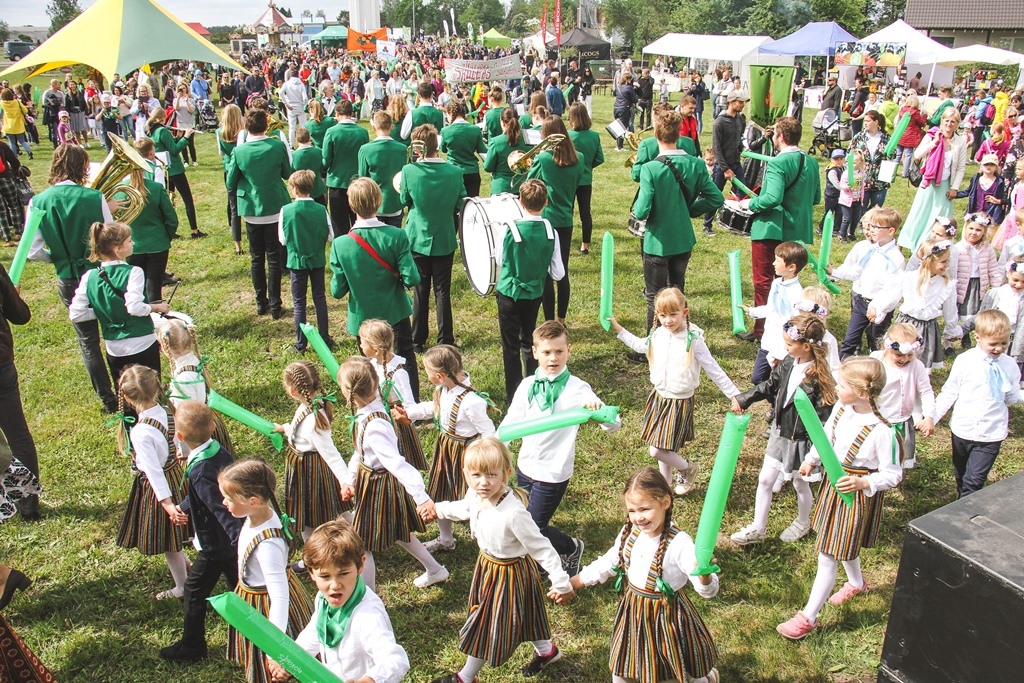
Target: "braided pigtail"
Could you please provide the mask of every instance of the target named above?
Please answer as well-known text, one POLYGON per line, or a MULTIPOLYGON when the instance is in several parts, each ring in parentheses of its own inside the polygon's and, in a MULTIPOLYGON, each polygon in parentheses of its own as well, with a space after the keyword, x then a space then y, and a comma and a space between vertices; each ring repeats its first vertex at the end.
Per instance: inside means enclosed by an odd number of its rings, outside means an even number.
POLYGON ((669 506, 665 514, 665 518, 663 523, 658 547, 653 560, 653 568, 655 573, 658 578, 662 577, 664 557, 668 547, 670 531, 672 526, 673 499, 669 496, 669 506))
MULTIPOLYGON (((190 346, 193 353, 196 357, 202 359, 198 346, 196 326, 187 324, 185 326, 190 339, 190 346)), ((200 368, 201 374, 207 385, 207 391, 210 387, 210 380, 206 365, 200 359, 200 368)))
POLYGON ((618 569, 624 572, 629 570, 625 562, 624 551, 627 541, 633 530, 633 524, 628 514, 623 528, 618 551, 618 569))
POLYGON ((435 388, 433 396, 433 413, 435 418, 439 419, 440 415, 440 402, 442 394, 442 388, 443 387, 439 386, 435 388))
POLYGON ((121 418, 117 420, 116 433, 116 440, 119 451, 122 455, 131 456, 131 451, 128 428, 124 421, 125 400, 123 391, 119 390, 117 394, 118 404, 118 416, 121 418))

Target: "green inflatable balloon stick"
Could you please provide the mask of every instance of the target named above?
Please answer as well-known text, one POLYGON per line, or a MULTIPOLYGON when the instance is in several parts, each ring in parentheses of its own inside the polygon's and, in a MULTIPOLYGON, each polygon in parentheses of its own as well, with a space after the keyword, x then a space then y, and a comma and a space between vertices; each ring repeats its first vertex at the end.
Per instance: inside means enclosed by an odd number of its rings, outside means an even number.
POLYGON ((756 196, 756 193, 749 189, 744 183, 740 181, 734 176, 731 182, 732 182, 733 187, 744 193, 745 195, 752 196, 756 196))
POLYGON ((772 157, 765 155, 753 152, 749 150, 742 150, 741 155, 749 158, 766 162, 770 161, 772 157))
MULTIPOLYGON (((835 488, 837 481, 847 474, 828 439, 822 424, 809 398, 801 388, 797 388, 793 400, 795 406, 809 437, 813 444, 827 474, 831 485, 835 488)), ((843 493, 836 490, 836 492, 848 506, 852 508, 854 498, 852 493, 843 493)))
POLYGON ((698 564, 692 575, 701 576, 719 572, 721 568, 711 563, 743 440, 750 418, 750 414, 739 416, 732 413, 727 413, 711 476, 706 493, 695 540, 695 552, 698 564))
POLYGON ((46 212, 29 206, 29 213, 23 234, 9 269, 9 274, 12 282, 15 286, 19 285, 22 274, 27 261, 29 251, 46 212))
POLYGON ((855 165, 854 154, 852 152, 847 155, 847 180, 849 189, 855 187, 855 165))
POLYGON ((247 426, 266 436, 270 439, 277 451, 281 451, 283 447, 283 434, 276 432, 273 423, 238 405, 225 398, 211 388, 208 395, 207 403, 210 408, 247 426))
POLYGON ((742 334, 746 332, 744 312, 742 308, 742 291, 740 257, 740 250, 729 251, 728 257, 730 284, 730 297, 732 316, 733 334, 742 334))
POLYGON ((340 364, 329 348, 316 327, 307 323, 300 323, 300 328, 324 365, 332 379, 336 379, 340 364))
POLYGON ((606 231, 603 238, 602 247, 600 302, 599 311, 599 323, 606 332, 612 328, 609 319, 613 314, 614 257, 614 238, 612 234, 606 231))
POLYGON ((585 408, 577 408, 552 414, 510 425, 501 425, 497 431, 496 438, 506 443, 528 436, 582 424, 590 420, 606 423, 615 423, 619 410, 619 406, 604 406, 596 411, 585 408))
POLYGON ((211 606, 233 627, 269 657, 303 683, 342 683, 341 679, 332 673, 326 666, 306 652, 262 615, 233 592, 225 592, 207 599, 211 606))
POLYGON ((902 136, 910 124, 911 118, 910 112, 905 112, 896 125, 894 131, 889 140, 884 151, 885 156, 889 157, 894 154, 902 136))

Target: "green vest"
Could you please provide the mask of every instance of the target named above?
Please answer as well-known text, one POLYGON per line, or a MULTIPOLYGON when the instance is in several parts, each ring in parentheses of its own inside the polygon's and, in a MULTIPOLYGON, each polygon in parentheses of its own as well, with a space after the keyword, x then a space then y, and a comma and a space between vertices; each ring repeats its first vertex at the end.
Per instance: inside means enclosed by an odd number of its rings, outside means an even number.
POLYGON ((820 201, 821 186, 818 161, 799 152, 785 152, 772 157, 767 164, 760 194, 750 200, 748 209, 754 213, 750 236, 752 240, 801 241, 808 245, 812 244, 814 237, 813 206, 820 201), (804 159, 801 172, 800 158, 804 159))
POLYGON ((448 162, 456 167, 464 174, 478 174, 480 169, 476 154, 486 154, 487 148, 483 140, 482 131, 476 125, 466 122, 461 122, 448 125, 441 132, 441 151, 448 154, 448 162))
POLYGON ((44 216, 39 231, 49 250, 58 278, 78 282, 82 274, 97 265, 87 259, 89 252, 89 230, 93 222, 104 221, 102 205, 106 200, 102 193, 97 190, 78 185, 53 185, 31 199, 32 207, 44 211, 44 216))
POLYGON ((545 219, 527 218, 515 221, 516 231, 510 229, 506 231, 503 244, 503 260, 498 281, 496 287, 499 292, 517 301, 523 299, 538 299, 542 297, 545 281, 555 248, 554 234, 550 224, 545 219))
MULTIPOLYGON (((176 234, 179 221, 168 194, 163 185, 154 181, 146 179, 147 200, 142 210, 136 219, 131 222, 132 238, 135 244, 133 252, 137 254, 148 254, 169 251, 171 237, 176 234)), ((124 198, 124 195, 118 194, 114 198, 124 198)))
POLYGON ((416 163, 406 164, 403 168, 400 194, 403 205, 409 207, 405 228, 408 233, 412 251, 419 254, 434 256, 453 254, 457 246, 454 214, 466 192, 462 173, 455 166, 439 161, 422 161, 416 163))
POLYGON ((403 138, 401 134, 401 130, 403 122, 401 121, 394 122, 390 133, 390 137, 397 142, 401 143, 404 146, 409 146, 411 142, 411 138, 403 138))
POLYGON ((134 316, 129 314, 126 308, 124 294, 127 290, 129 277, 133 266, 124 263, 97 269, 96 273, 91 274, 87 282, 86 295, 100 325, 102 335, 105 340, 117 340, 140 337, 154 333, 154 325, 150 316, 134 316))
POLYGON ((520 134, 519 143, 514 147, 509 145, 507 135, 502 134, 490 139, 484 165, 484 170, 492 174, 490 192, 492 196, 501 193, 518 193, 522 183, 526 178, 526 174, 514 175, 507 162, 511 152, 518 150, 525 153, 530 147, 520 134))
POLYGON ((318 148, 322 148, 324 138, 328 130, 337 124, 337 120, 331 116, 326 116, 318 123, 312 119, 308 119, 303 126, 309 131, 313 144, 318 148))
POLYGON ((281 224, 285 239, 284 245, 287 250, 286 267, 291 270, 311 270, 325 267, 326 263, 325 251, 330 232, 327 217, 327 209, 311 199, 301 199, 286 205, 281 212, 281 224))
POLYGON ((580 182, 581 186, 593 185, 593 169, 604 163, 605 159, 599 134, 591 129, 583 131, 570 131, 569 136, 574 145, 583 165, 583 174, 580 182))
POLYGON ((367 131, 353 121, 339 123, 328 130, 324 138, 323 147, 323 163, 327 171, 327 187, 332 188, 347 188, 352 179, 358 175, 358 150, 370 140, 367 131))
POLYGON ((170 159, 166 172, 168 176, 180 175, 185 172, 180 156, 180 152, 187 146, 188 140, 186 137, 176 138, 171 130, 162 125, 156 127, 151 137, 157 152, 168 152, 170 159))
POLYGON ((358 156, 358 176, 371 178, 379 185, 384 197, 378 215, 393 215, 401 212, 403 208, 399 193, 394 187, 394 177, 402 170, 407 160, 407 149, 404 144, 389 138, 381 138, 372 140, 360 148, 358 156))
POLYGON ((560 167, 555 163, 552 153, 548 151, 536 156, 526 178, 537 178, 547 183, 548 195, 548 203, 543 212, 543 216, 556 228, 572 228, 576 188, 580 185, 583 172, 583 163, 579 159, 574 166, 560 167))
POLYGON ((326 186, 322 178, 323 172, 322 152, 319 148, 311 146, 309 147, 301 147, 293 151, 291 165, 293 171, 304 170, 309 170, 314 172, 315 178, 314 184, 310 196, 315 199, 323 196, 326 192, 326 186))
POLYGON ((485 127, 487 131, 489 140, 493 139, 503 133, 503 129, 501 123, 501 116, 503 112, 507 107, 498 107, 490 109, 485 113, 484 118, 485 127))
MULTIPOLYGON (((444 126, 444 115, 442 111, 433 105, 420 105, 412 110, 412 130, 423 124, 431 124, 440 133, 444 126)), ((396 125, 400 126, 402 122, 396 122, 396 125)))

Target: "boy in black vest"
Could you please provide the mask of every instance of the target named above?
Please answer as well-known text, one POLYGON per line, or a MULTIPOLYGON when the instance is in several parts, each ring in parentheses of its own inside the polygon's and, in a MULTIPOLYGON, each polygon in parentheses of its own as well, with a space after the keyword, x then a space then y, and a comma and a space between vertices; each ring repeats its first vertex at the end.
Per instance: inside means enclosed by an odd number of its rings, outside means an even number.
POLYGON ((205 623, 207 601, 221 575, 225 577, 229 590, 234 590, 238 580, 237 557, 237 542, 243 520, 232 516, 224 505, 217 479, 221 470, 233 462, 233 455, 212 438, 215 428, 214 415, 210 408, 199 401, 189 400, 180 403, 175 412, 176 437, 189 446, 190 451, 185 471, 187 492, 173 521, 183 525, 191 518, 195 533, 194 543, 199 551, 186 579, 183 598, 184 624, 182 638, 177 642, 160 650, 160 657, 168 661, 193 662, 206 658, 205 623))

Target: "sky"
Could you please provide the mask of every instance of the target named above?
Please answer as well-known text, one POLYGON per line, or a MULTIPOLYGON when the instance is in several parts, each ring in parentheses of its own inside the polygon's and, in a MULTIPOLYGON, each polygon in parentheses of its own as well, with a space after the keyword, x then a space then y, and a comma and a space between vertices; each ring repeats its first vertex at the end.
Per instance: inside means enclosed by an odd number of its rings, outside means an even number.
MULTIPOLYGON (((159 4, 183 22, 198 22, 208 26, 245 24, 255 21, 266 10, 267 4, 265 0, 210 0, 206 2, 195 0, 157 0, 159 4)), ((49 26, 50 20, 46 12, 47 0, 3 0, 0 4, 0 18, 12 26, 30 25, 35 26, 49 26)), ((276 4, 291 9, 296 20, 302 11, 308 9, 314 13, 319 9, 325 10, 328 20, 334 20, 343 6, 347 8, 348 0, 278 0, 276 4)), ((77 0, 84 10, 93 5, 97 0, 77 0)))

